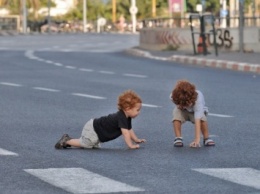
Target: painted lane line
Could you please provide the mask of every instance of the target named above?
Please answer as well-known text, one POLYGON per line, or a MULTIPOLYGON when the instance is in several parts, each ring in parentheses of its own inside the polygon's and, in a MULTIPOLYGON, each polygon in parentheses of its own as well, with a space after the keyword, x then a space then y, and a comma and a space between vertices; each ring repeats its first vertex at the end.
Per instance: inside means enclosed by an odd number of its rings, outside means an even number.
POLYGON ((146 104, 142 103, 142 106, 146 107, 157 108, 162 107, 160 106, 150 104, 146 104))
POLYGON ((80 68, 79 70, 81 71, 88 72, 93 72, 95 70, 91 69, 80 68))
POLYGON ((38 58, 34 56, 34 51, 31 50, 27 50, 24 55, 28 58, 31 59, 35 59, 38 58))
POLYGON ((122 74, 125 76, 130 77, 143 78, 147 78, 147 76, 145 75, 131 74, 122 74))
POLYGON ((59 63, 52 63, 56 66, 63 66, 63 64, 59 63))
POLYGON ((45 63, 52 64, 55 62, 49 60, 45 60, 45 63))
POLYGON ((76 69, 76 67, 72 66, 64 66, 68 69, 76 69))
POLYGON ((24 169, 24 171, 52 185, 60 188, 68 192, 77 194, 98 193, 111 193, 122 192, 120 193, 127 192, 140 192, 145 190, 137 187, 131 186, 127 184, 108 178, 81 168, 49 168, 47 169, 24 169), (68 177, 70 178, 63 178, 68 177))
POLYGON ((242 185, 252 187, 256 189, 260 189, 260 171, 250 168, 211 168, 207 169, 192 169, 195 171, 208 175, 222 179, 228 181, 242 185))
POLYGON ((108 71, 99 71, 99 73, 106 74, 116 74, 114 72, 108 71))
POLYGON ((77 96, 89 98, 98 99, 102 99, 102 100, 107 98, 104 97, 91 95, 79 93, 72 93, 72 95, 77 96))
POLYGON ((40 58, 37 58, 35 59, 41 62, 45 62, 45 60, 40 58))
POLYGON ((73 50, 71 49, 62 49, 59 51, 66 52, 73 52, 73 50))
POLYGON ((0 148, 0 155, 7 155, 18 156, 18 154, 4 149, 0 148))
POLYGON ((37 87, 33 87, 33 89, 44 91, 55 92, 60 92, 60 90, 53 89, 49 88, 37 87))
POLYGON ((11 86, 18 87, 22 87, 22 85, 14 83, 4 82, 0 82, 1 85, 11 86))
POLYGON ((218 114, 212 113, 208 113, 209 116, 221 117, 226 118, 231 118, 235 116, 228 115, 218 114))

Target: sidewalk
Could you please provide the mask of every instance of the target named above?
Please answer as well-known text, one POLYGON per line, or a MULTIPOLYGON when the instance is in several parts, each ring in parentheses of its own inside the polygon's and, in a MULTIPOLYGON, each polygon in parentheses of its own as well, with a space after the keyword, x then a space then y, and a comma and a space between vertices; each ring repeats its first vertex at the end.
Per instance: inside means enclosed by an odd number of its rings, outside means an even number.
POLYGON ((218 56, 215 56, 215 53, 209 54, 205 56, 203 55, 193 55, 193 53, 188 53, 177 51, 149 51, 136 47, 125 51, 130 54, 149 58, 158 60, 173 61, 181 63, 196 65, 201 66, 205 66, 215 68, 219 68, 237 71, 250 72, 260 74, 260 53, 251 53, 229 52, 219 52, 218 56))

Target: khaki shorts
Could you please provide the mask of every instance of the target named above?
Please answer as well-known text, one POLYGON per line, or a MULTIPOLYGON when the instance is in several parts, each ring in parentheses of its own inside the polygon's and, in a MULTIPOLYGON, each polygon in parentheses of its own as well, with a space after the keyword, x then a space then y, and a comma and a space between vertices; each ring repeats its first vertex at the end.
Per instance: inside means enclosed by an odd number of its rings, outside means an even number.
MULTIPOLYGON (((194 112, 190 112, 186 110, 181 110, 176 107, 175 107, 173 111, 173 116, 172 123, 175 120, 181 121, 181 123, 183 123, 187 121, 189 121, 193 123, 195 122, 194 117, 194 112)), ((203 121, 207 121, 207 118, 205 114, 204 115, 201 119, 203 121)))
POLYGON ((82 147, 87 148, 100 148, 100 142, 96 133, 93 126, 93 119, 92 119, 88 121, 83 128, 82 133, 80 139, 80 143, 82 147))

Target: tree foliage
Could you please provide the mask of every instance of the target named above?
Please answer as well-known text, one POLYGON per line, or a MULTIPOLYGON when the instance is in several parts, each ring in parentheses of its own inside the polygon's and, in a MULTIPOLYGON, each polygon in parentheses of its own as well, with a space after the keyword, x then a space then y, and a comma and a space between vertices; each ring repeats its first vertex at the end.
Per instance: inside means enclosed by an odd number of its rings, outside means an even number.
MULTIPOLYGON (((112 0, 87 0, 87 16, 88 20, 95 20, 100 17, 103 17, 110 21, 112 20, 112 0)), ((137 19, 141 20, 147 18, 153 18, 152 9, 152 4, 153 0, 136 0, 136 5, 138 8, 137 19)), ((32 12, 29 12, 29 18, 36 20, 39 19, 38 10, 43 7, 47 7, 49 0, 26 0, 26 5, 28 10, 32 10, 32 12)), ((129 9, 131 6, 131 0, 116 0, 116 18, 119 19, 120 15, 124 15, 127 20, 131 20, 131 14, 129 13, 129 9)), ((22 11, 22 0, 0 0, 0 7, 4 7, 10 10, 12 14, 20 15, 22 11)), ((83 16, 83 0, 78 0, 76 7, 64 16, 59 16, 64 20, 82 20, 83 16)), ((168 0, 154 0, 156 3, 156 17, 169 17, 168 6, 168 0)), ((205 10, 213 13, 214 14, 218 13, 221 8, 220 1, 218 0, 205 0, 205 10)), ((201 3, 201 0, 186 0, 186 4, 187 12, 196 12, 196 5, 201 3)), ((252 0, 245 0, 245 9, 252 3, 252 0)), ((56 6, 51 0, 51 7, 56 6)), ((229 4, 229 0, 227 0, 227 4, 229 4)))
MULTIPOLYGON (((26 4, 27 11, 29 15, 29 18, 32 18, 36 20, 39 19, 38 10, 43 7, 47 7, 48 5, 48 0, 25 0, 26 4), (32 13, 31 13, 27 10, 32 10, 32 13)), ((22 12, 22 6, 23 1, 21 0, 0 0, 0 6, 6 8, 10 10, 11 14, 18 15, 20 15, 22 12)), ((51 1, 51 4, 49 4, 53 7, 56 5, 51 1)))

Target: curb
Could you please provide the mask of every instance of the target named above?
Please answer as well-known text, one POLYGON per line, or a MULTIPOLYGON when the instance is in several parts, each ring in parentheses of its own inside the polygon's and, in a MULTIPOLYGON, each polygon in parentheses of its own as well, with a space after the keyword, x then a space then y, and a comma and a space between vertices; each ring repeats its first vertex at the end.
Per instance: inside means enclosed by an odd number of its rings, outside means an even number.
POLYGON ((148 51, 145 51, 137 49, 129 49, 125 51, 127 52, 125 53, 131 54, 137 56, 144 57, 157 60, 168 61, 173 61, 181 63, 196 65, 214 68, 218 68, 236 71, 246 72, 257 73, 255 74, 260 74, 260 64, 252 64, 237 62, 233 61, 229 61, 210 59, 206 59, 190 56, 175 55, 168 57, 160 57, 151 55, 148 51))

